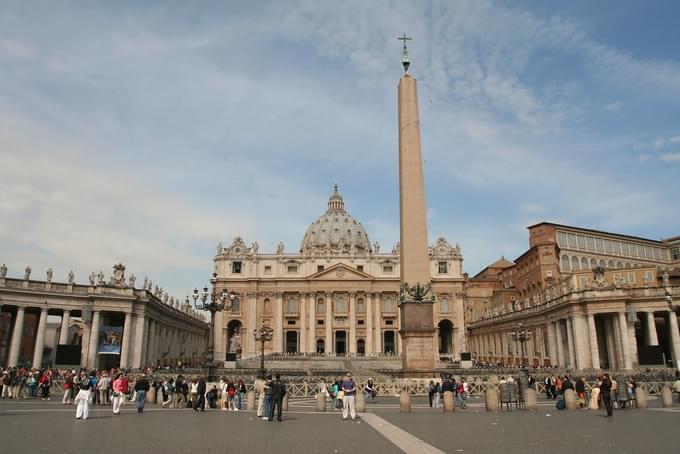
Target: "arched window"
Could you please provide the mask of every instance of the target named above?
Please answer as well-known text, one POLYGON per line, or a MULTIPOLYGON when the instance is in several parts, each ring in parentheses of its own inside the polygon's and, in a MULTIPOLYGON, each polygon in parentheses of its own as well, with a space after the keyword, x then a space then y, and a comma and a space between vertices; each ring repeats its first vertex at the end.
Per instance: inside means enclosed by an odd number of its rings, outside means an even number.
POLYGON ((324 314, 325 310, 325 303, 323 298, 319 298, 317 299, 316 308, 316 313, 319 314, 324 314))
POLYGON ((268 314, 272 313, 271 312, 271 302, 269 298, 265 298, 263 302, 263 313, 268 314))
POLYGON ((562 256, 562 265, 561 263, 562 270, 567 271, 571 270, 570 269, 570 263, 569 258, 567 255, 563 255, 565 256, 562 256))
POLYGON ((606 263, 602 258, 599 262, 599 266, 604 268, 605 266, 606 268, 606 263))
POLYGON ((440 312, 445 313, 449 313, 449 303, 447 298, 445 297, 441 297, 439 301, 440 303, 440 312))
POLYGON ((231 303, 231 313, 234 314, 239 314, 240 312, 240 300, 237 296, 231 303))
POLYGON ((589 268, 588 263, 588 262, 587 258, 583 257, 581 259, 581 270, 586 270, 589 268))
POLYGON ((386 313, 392 313, 394 312, 393 301, 391 297, 390 296, 386 296, 383 301, 383 312, 386 313))
POLYGON ((356 304, 356 310, 357 314, 364 314, 365 312, 365 303, 363 298, 358 298, 356 304))
POLYGON ((346 303, 346 301, 344 295, 337 295, 335 301, 335 312, 338 313, 342 314, 347 312, 346 303))
POLYGON ((616 265, 616 267, 620 269, 621 268, 623 268, 623 263, 620 261, 618 261, 616 265))
POLYGON ((597 263, 596 259, 592 258, 591 259, 590 261, 591 269, 593 269, 597 267, 597 263))
POLYGON ((325 343, 323 339, 318 339, 316 343, 316 352, 319 353, 325 353, 325 343))
POLYGON ((571 260, 571 266, 573 271, 575 271, 579 270, 579 261, 578 257, 574 256, 573 256, 571 260))
POLYGON ((609 260, 608 264, 608 268, 613 269, 615 266, 613 261, 611 260, 609 260))
POLYGON ((298 303, 296 298, 294 297, 290 297, 287 302, 287 313, 290 314, 297 314, 298 310, 298 303))

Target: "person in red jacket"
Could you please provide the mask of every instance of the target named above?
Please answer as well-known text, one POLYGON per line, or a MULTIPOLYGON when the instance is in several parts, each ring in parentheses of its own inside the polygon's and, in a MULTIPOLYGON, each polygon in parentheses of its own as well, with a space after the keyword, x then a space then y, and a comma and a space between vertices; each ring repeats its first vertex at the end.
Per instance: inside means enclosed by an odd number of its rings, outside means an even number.
POLYGON ((62 404, 67 405, 71 404, 71 400, 73 389, 73 377, 70 371, 65 373, 64 386, 63 384, 64 393, 62 401, 62 404))
POLYGON ((41 373, 39 381, 39 385, 41 389, 42 395, 41 394, 42 400, 50 400, 51 377, 49 371, 45 371, 41 373))

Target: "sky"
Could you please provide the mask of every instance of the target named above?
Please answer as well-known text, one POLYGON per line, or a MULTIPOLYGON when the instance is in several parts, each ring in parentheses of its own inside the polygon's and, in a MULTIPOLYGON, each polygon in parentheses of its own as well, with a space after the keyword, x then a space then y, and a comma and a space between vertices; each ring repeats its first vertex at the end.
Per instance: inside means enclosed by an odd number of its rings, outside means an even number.
POLYGON ((227 245, 239 234, 248 244, 258 240, 260 253, 273 253, 280 240, 288 251, 298 251, 306 228, 323 212, 335 181, 339 184, 348 212, 363 224, 370 238, 389 250, 399 237, 396 87, 402 73, 399 34, 409 34, 410 73, 418 82, 430 242, 441 236, 461 245, 465 271, 472 275, 502 255, 513 260, 529 247, 526 227, 542 220, 656 239, 680 235, 680 28, 676 25, 680 4, 674 1, 457 1, 123 2, 23 1, 2 1, 0 25, 0 263, 6 263, 11 277, 21 277, 26 264, 40 280, 51 266, 55 281, 64 281, 71 268, 81 284, 93 270, 111 275, 113 265, 121 260, 140 281, 146 276, 178 298, 208 282, 218 241, 227 245))

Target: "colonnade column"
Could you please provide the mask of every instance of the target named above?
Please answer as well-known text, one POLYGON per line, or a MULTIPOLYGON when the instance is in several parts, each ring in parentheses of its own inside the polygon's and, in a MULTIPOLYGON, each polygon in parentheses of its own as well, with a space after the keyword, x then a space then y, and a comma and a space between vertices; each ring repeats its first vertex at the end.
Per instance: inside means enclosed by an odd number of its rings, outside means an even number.
POLYGON ((668 312, 669 322, 669 332, 671 343, 672 354, 674 363, 676 368, 680 368, 680 334, 678 329, 678 325, 677 316, 674 312, 670 311, 668 312))
POLYGON ((588 337, 587 335, 584 317, 583 315, 575 315, 572 317, 574 346, 575 354, 575 365, 578 370, 586 369, 590 364, 589 358, 590 354, 589 350, 586 346, 585 342, 587 342, 588 337))
POLYGON ((42 364, 43 355, 45 342, 45 335, 47 314, 48 312, 47 308, 41 308, 40 316, 36 335, 34 351, 33 360, 33 368, 41 368, 42 364))
POLYGON ((366 318, 366 354, 368 355, 374 352, 373 337, 373 313, 372 294, 368 292, 365 296, 366 304, 365 302, 366 318))
POLYGON ((588 314, 587 317, 589 340, 591 360, 591 364, 592 368, 596 369, 600 369, 600 364, 599 347, 597 337, 597 333, 596 326, 594 318, 594 314, 588 314))
POLYGON ((19 357, 22 337, 23 337, 23 332, 25 313, 25 307, 18 307, 16 313, 14 324, 14 329, 13 329, 8 366, 13 367, 17 365, 19 357))
POLYGON ((350 293, 349 298, 349 348, 347 351, 352 354, 357 352, 356 325, 356 293, 350 293))
POLYGON ((628 332, 628 325, 625 312, 618 312, 617 314, 619 329, 620 342, 622 346, 623 361, 624 369, 632 369, 632 362, 628 332))
POLYGON ((659 345, 655 322, 654 313, 652 312, 645 312, 646 330, 646 337, 645 342, 647 346, 657 346, 659 345))
POLYGON ((334 351, 333 344, 333 335, 332 331, 333 319, 333 313, 331 297, 331 293, 326 293, 325 296, 325 336, 325 353, 331 353, 334 351))
POLYGON ((132 329, 132 313, 128 312, 125 315, 123 330, 123 334, 120 357, 120 367, 124 369, 128 368, 129 361, 130 339, 133 334, 132 329))
POLYGON ((570 316, 565 320, 566 324, 567 332, 567 345, 569 360, 568 367, 575 367, 575 352, 573 324, 572 322, 573 318, 570 316))
POLYGON ((134 368, 140 368, 144 366, 146 345, 146 320, 144 315, 139 314, 135 316, 135 321, 134 347, 132 356, 131 367, 134 368))
POLYGON ((307 326, 307 293, 301 293, 299 300, 299 310, 300 330, 298 342, 299 346, 299 352, 306 352, 308 343, 307 340, 308 333, 307 326))
POLYGON ((562 334, 561 320, 557 319, 554 323, 555 323, 555 331, 557 350, 557 361, 555 364, 556 366, 561 367, 565 366, 565 359, 564 344, 562 334))
POLYGON ((63 345, 68 343, 68 332, 70 321, 70 310, 64 310, 62 315, 60 335, 58 344, 63 345))
POLYGON ((257 346, 253 336, 254 331, 258 328, 256 327, 257 311, 257 302, 258 296, 256 292, 247 295, 247 303, 246 332, 240 334, 244 344, 243 352, 243 356, 256 355, 257 346))
POLYGON ((98 310, 94 311, 93 309, 90 331, 88 353, 87 364, 87 368, 91 369, 95 369, 97 366, 97 356, 98 342, 100 326, 100 311, 98 310))

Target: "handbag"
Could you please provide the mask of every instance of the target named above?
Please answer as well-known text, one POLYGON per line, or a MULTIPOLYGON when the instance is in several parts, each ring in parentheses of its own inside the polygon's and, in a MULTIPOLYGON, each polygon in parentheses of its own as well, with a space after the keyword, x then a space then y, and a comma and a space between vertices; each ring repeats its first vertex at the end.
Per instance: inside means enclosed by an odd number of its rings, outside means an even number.
POLYGON ((336 400, 343 400, 344 398, 344 393, 345 395, 344 391, 339 391, 336 398, 338 399, 336 400))

